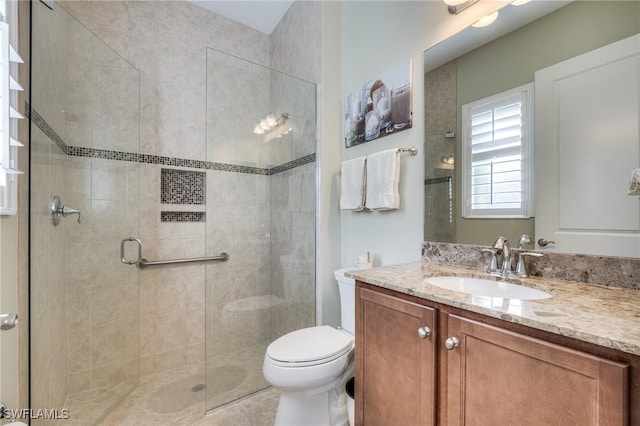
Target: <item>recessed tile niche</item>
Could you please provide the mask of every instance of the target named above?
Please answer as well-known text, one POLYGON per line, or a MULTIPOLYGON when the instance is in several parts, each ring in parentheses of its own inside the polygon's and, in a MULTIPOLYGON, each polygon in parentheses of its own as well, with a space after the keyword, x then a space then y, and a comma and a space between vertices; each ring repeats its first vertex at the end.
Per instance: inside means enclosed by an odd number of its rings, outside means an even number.
POLYGON ((178 211, 161 211, 161 222, 206 222, 206 212, 178 211))
MULTIPOLYGON (((205 184, 206 182, 206 172, 161 168, 161 204, 167 204, 190 205, 206 205, 205 184)), ((161 211, 161 222, 202 222, 206 221, 206 214, 202 211, 161 211)))
POLYGON ((205 205, 205 192, 206 172, 201 172, 161 168, 161 203, 166 204, 180 204, 201 205, 205 205))

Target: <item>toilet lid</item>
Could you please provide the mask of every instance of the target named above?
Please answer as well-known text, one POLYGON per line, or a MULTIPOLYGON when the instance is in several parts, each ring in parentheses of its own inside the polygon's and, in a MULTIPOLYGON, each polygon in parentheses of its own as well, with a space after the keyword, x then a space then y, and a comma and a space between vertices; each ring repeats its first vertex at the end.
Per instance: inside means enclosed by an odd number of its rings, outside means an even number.
POLYGON ((287 334, 277 339, 268 346, 267 351, 267 355, 272 359, 276 361, 294 363, 303 363, 331 358, 349 351, 353 344, 353 340, 346 335, 329 326, 318 326, 297 330, 287 334))

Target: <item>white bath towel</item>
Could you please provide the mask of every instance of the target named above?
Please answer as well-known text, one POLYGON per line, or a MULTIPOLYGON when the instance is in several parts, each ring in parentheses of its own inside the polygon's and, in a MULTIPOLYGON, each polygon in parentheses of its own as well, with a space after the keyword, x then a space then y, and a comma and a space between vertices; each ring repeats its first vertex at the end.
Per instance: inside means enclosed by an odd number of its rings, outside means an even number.
POLYGON ((344 210, 354 210, 359 211, 364 209, 365 203, 366 173, 366 157, 359 157, 351 160, 343 161, 341 169, 341 187, 340 208, 344 210))
POLYGON ((366 200, 366 207, 372 210, 387 210, 398 209, 400 204, 400 198, 398 188, 400 169, 399 157, 397 149, 390 149, 373 154, 368 156, 366 166, 367 177, 366 200))

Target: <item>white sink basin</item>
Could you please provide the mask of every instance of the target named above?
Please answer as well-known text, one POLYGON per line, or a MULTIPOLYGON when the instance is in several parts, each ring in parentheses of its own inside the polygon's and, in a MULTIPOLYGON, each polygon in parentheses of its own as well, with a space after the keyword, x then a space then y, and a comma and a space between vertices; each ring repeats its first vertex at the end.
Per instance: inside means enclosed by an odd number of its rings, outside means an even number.
POLYGON ((513 284, 502 281, 497 281, 467 277, 449 276, 436 277, 426 278, 425 282, 432 285, 446 289, 478 296, 497 297, 509 299, 533 300, 550 298, 552 295, 543 291, 522 285, 513 284))

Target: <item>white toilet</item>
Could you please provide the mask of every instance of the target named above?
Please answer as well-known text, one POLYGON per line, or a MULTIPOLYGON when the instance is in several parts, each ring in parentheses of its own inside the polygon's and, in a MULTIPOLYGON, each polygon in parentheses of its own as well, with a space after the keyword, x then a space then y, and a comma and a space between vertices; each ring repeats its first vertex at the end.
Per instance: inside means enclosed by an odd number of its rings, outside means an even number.
POLYGON ((340 291, 342 327, 338 330, 329 326, 319 326, 296 330, 277 339, 268 346, 263 365, 263 373, 266 380, 274 386, 280 388, 281 392, 275 423, 276 426, 348 425, 345 385, 346 381, 353 376, 354 365, 355 297, 355 280, 344 276, 345 272, 355 268, 345 268, 334 272, 340 291))

